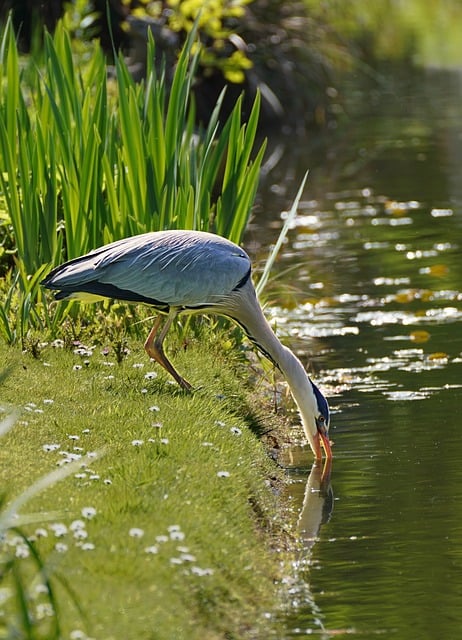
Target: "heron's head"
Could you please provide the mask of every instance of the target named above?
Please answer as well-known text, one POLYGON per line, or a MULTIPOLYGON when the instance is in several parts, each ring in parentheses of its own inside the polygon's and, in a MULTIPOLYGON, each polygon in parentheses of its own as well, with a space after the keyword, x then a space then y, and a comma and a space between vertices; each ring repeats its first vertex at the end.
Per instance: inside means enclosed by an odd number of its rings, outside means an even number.
POLYGON ((332 455, 329 437, 328 434, 330 418, 329 406, 327 400, 317 386, 310 380, 315 399, 316 405, 315 422, 317 432, 314 439, 316 449, 315 454, 317 458, 321 458, 321 442, 325 452, 326 458, 331 459, 332 455))

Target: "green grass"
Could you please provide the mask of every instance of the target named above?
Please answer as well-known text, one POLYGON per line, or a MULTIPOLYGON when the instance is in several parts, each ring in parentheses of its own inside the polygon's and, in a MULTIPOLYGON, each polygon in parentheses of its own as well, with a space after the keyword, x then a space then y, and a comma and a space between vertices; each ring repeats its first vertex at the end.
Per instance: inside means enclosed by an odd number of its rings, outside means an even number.
MULTIPOLYGON (((264 614, 277 611, 277 594, 275 584, 280 558, 271 548, 281 530, 277 515, 277 500, 268 481, 276 472, 255 432, 264 412, 250 397, 242 381, 247 372, 237 354, 223 351, 224 340, 214 338, 169 348, 176 366, 198 389, 192 394, 185 394, 157 368, 137 345, 120 365, 109 365, 110 358, 95 348, 91 357, 47 345, 37 359, 0 343, 0 360, 13 368, 0 387, 0 400, 22 409, 16 426, 2 439, 0 470, 2 488, 11 499, 73 454, 83 455, 98 451, 98 458, 82 458, 82 467, 31 500, 23 510, 29 519, 37 513, 37 523, 22 525, 28 535, 43 527, 49 534, 33 543, 53 581, 63 639, 78 628, 98 639, 196 639, 272 637, 273 625, 264 614), (64 578, 85 611, 86 623, 58 579, 64 578), (68 527, 76 520, 84 520, 87 538, 76 538, 68 527), (57 538, 52 527, 56 523, 66 524, 68 532, 57 538), (82 509, 93 507, 97 514, 91 519, 82 518, 82 509), (145 531, 141 538, 130 535, 131 528, 145 531), (151 380, 144 376, 152 370, 159 374, 151 380), (144 549, 155 546, 158 553, 147 553, 144 549), (85 551, 81 543, 89 543, 95 547, 85 551)), ((7 601, 2 607, 1 629, 13 604, 7 601)), ((19 560, 27 575, 28 558, 19 560)), ((33 613, 39 601, 32 599, 29 604, 33 613)))

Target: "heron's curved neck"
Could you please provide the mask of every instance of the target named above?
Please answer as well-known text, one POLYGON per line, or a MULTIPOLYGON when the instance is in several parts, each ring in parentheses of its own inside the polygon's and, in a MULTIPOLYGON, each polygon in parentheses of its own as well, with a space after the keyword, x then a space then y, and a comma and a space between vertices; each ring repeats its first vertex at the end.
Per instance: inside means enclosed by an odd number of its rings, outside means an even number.
POLYGON ((257 300, 255 292, 252 285, 242 290, 238 298, 239 303, 232 317, 241 325, 248 336, 269 359, 280 369, 286 380, 299 410, 305 433, 313 449, 313 439, 316 434, 315 415, 317 403, 310 380, 302 364, 292 351, 283 345, 276 336, 265 317, 257 300))

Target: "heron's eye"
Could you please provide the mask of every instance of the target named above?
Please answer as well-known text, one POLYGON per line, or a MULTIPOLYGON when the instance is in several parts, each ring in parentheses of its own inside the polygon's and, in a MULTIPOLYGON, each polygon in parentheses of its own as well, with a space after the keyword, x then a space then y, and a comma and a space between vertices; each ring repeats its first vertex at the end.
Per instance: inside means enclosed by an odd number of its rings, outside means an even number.
POLYGON ((322 423, 326 422, 325 421, 325 419, 323 415, 321 415, 318 417, 318 421, 322 423))

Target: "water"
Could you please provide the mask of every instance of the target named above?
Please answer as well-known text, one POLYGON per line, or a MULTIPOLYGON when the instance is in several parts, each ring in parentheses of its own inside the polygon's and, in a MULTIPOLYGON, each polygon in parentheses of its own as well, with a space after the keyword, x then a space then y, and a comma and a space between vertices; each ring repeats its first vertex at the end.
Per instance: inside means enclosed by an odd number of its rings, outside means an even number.
POLYGON ((332 408, 331 437, 335 444, 331 475, 321 482, 319 468, 310 473, 311 455, 306 447, 293 447, 282 459, 290 468, 290 499, 300 513, 300 533, 303 551, 296 566, 286 623, 286 638, 323 637, 454 639, 462 634, 462 439, 461 435, 462 357, 462 74, 434 72, 414 77, 395 77, 383 83, 381 89, 355 88, 349 119, 333 133, 305 141, 282 141, 283 159, 275 171, 280 188, 268 184, 258 224, 267 234, 250 230, 249 247, 275 237, 275 215, 283 202, 287 207, 307 166, 312 168, 300 215, 276 270, 281 274, 269 294, 278 327, 303 360, 310 361, 312 374, 329 397, 332 408))

